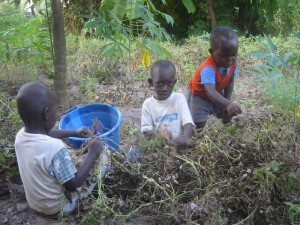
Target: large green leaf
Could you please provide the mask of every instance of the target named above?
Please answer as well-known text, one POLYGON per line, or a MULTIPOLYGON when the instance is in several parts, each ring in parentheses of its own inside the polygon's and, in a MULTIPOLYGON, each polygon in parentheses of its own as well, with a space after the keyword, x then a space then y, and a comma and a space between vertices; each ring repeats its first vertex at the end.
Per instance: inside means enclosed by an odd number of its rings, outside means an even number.
POLYGON ((139 7, 143 7, 144 3, 144 0, 128 0, 126 11, 126 17, 131 20, 136 19, 140 17, 140 13, 138 9, 139 7))
POLYGON ((143 48, 146 47, 148 49, 153 53, 156 58, 166 58, 170 57, 170 54, 168 50, 155 41, 154 41, 150 39, 144 39, 141 44, 142 49, 143 48))
POLYGON ((114 6, 112 10, 113 13, 121 20, 122 20, 126 12, 127 4, 128 1, 126 0, 114 0, 115 2, 114 6))
POLYGON ((148 9, 154 12, 158 11, 157 10, 151 0, 146 0, 147 6, 148 4, 148 9))
POLYGON ((254 57, 258 57, 263 58, 269 56, 269 53, 264 51, 256 50, 258 51, 254 51, 250 52, 250 55, 254 57))
POLYGON ((174 20, 170 15, 163 13, 162 14, 165 19, 166 19, 167 23, 171 24, 173 27, 174 21, 174 20))
POLYGON ((275 80, 282 77, 283 76, 282 72, 276 69, 275 69, 268 74, 268 79, 271 80, 275 80))
POLYGON ((272 52, 274 55, 276 52, 276 47, 273 43, 271 39, 266 35, 264 33, 264 37, 267 43, 267 47, 271 53, 272 52))
POLYGON ((289 78, 291 82, 294 87, 299 87, 300 85, 298 80, 293 77, 288 76, 290 77, 289 78))
POLYGON ((99 24, 99 21, 97 21, 93 20, 95 21, 90 21, 85 24, 84 27, 86 29, 94 27, 99 24))
POLYGON ((100 8, 100 11, 107 10, 111 10, 113 7, 115 3, 114 0, 102 0, 100 8))
POLYGON ((186 8, 187 8, 189 14, 190 13, 194 13, 196 10, 196 8, 194 4, 193 0, 182 0, 183 3, 186 8))

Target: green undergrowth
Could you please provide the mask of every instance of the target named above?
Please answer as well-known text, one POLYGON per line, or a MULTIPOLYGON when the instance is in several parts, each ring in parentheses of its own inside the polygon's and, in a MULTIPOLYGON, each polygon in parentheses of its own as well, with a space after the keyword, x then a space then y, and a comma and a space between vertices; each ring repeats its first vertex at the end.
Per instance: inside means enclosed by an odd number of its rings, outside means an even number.
MULTIPOLYGON (((67 35, 68 59, 68 65, 69 69, 68 76, 71 82, 75 80, 82 80, 82 87, 89 81, 81 79, 87 77, 95 79, 95 81, 101 84, 109 83, 113 80, 120 79, 128 79, 132 81, 137 81, 146 82, 150 74, 150 68, 142 65, 142 53, 133 40, 130 49, 130 54, 124 54, 123 58, 110 58, 101 54, 101 49, 107 42, 107 40, 93 37, 87 38, 81 36, 67 35)), ((160 45, 169 51, 170 55, 168 58, 175 64, 178 81, 179 85, 183 85, 187 86, 190 79, 193 75, 195 70, 201 62, 208 56, 209 42, 209 37, 204 36, 192 36, 188 38, 181 44, 176 44, 172 42, 159 42, 160 45)), ((243 36, 239 36, 239 69, 243 74, 243 69, 250 69, 253 64, 260 61, 250 57, 249 53, 259 48, 259 44, 251 37, 247 38, 243 36)), ((295 44, 294 40, 278 36, 280 37, 270 37, 273 42, 277 46, 278 52, 286 52, 295 44)), ((160 58, 150 54, 151 63, 160 58)))
POLYGON ((284 78, 276 80, 274 84, 268 82, 264 82, 260 85, 266 90, 267 90, 266 94, 274 103, 280 107, 285 109, 285 110, 293 112, 295 109, 295 99, 296 97, 298 104, 300 101, 300 93, 297 93, 299 94, 295 96, 295 91, 291 82, 291 80, 284 78))
POLYGON ((16 103, 15 99, 11 98, 6 92, 2 91, 2 87, 0 90, 0 124, 1 122, 0 136, 0 189, 7 186, 8 179, 12 181, 17 181, 19 177, 15 162, 16 162, 14 147, 14 139, 16 132, 22 125, 22 123, 17 112, 16 107, 16 103))

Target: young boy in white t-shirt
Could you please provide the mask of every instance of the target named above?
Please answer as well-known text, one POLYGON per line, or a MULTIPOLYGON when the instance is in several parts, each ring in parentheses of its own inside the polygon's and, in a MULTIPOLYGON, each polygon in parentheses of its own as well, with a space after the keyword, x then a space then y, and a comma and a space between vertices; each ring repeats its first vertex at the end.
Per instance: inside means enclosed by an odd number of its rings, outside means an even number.
POLYGON ((74 191, 84 183, 95 162, 99 157, 103 149, 100 139, 95 139, 88 144, 88 152, 85 160, 77 170, 76 169, 63 142, 59 139, 72 136, 81 137, 85 137, 90 132, 88 128, 84 127, 76 130, 59 130, 53 129, 57 119, 57 107, 54 95, 47 86, 39 82, 31 82, 22 86, 16 96, 18 112, 25 125, 16 135, 15 146, 16 155, 19 169, 24 188, 27 201, 32 209, 41 215, 52 218, 56 218, 61 211, 69 213, 76 204, 75 199, 70 199, 72 204, 62 204, 66 199, 64 195, 64 189, 70 191, 74 191))
POLYGON ((153 88, 153 96, 145 100, 142 107, 141 132, 148 136, 161 132, 168 133, 170 143, 174 144, 176 146, 188 146, 191 142, 194 124, 192 118, 185 96, 180 93, 173 92, 173 88, 177 80, 175 75, 176 71, 174 64, 168 60, 157 60, 151 67, 151 76, 148 80, 149 85, 153 88))

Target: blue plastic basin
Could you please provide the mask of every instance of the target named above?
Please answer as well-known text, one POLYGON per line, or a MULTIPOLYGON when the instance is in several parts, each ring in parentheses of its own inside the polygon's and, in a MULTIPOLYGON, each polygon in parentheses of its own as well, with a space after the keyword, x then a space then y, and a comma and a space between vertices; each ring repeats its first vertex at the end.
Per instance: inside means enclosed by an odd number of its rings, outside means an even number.
MULTIPOLYGON (((122 114, 118 108, 113 105, 100 103, 91 104, 76 106, 71 109, 64 114, 61 119, 59 123, 59 129, 77 129, 86 126, 92 128, 98 136, 102 139, 103 143, 107 145, 110 151, 115 151, 119 149, 120 137, 120 127, 122 120, 122 114), (95 125, 95 121, 97 122, 98 126, 92 126, 95 125), (94 129, 96 127, 99 129, 94 129)), ((89 138, 69 137, 66 140, 67 144, 76 149, 80 148, 89 138)))

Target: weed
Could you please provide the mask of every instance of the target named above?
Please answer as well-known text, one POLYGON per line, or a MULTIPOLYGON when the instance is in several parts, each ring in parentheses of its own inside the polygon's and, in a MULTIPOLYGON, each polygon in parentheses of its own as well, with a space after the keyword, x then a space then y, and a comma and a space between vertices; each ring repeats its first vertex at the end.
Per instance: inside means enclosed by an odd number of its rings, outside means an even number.
MULTIPOLYGON (((9 98, 4 92, 0 91, 0 120, 1 124, 0 135, 0 164, 1 180, 10 179, 8 180, 13 180, 17 178, 18 174, 17 170, 15 166, 16 162, 16 158, 14 150, 14 138, 17 132, 21 127, 22 123, 17 112, 16 105, 16 100, 9 98)), ((3 185, 5 184, 1 184, 1 186, 3 185)))
POLYGON ((285 202, 285 203, 288 207, 288 216, 292 224, 293 225, 295 225, 299 223, 297 222, 300 214, 300 206, 299 204, 295 204, 291 202, 285 202))
MULTIPOLYGON (((288 50, 290 51, 285 52, 284 56, 278 51, 277 47, 267 35, 264 35, 264 39, 263 41, 258 38, 255 38, 260 45, 263 50, 258 50, 251 53, 252 56, 262 58, 267 64, 257 64, 255 69, 248 71, 257 75, 256 81, 268 81, 270 84, 269 89, 272 94, 272 89, 275 90, 276 96, 275 100, 278 102, 293 102, 294 120, 294 127, 296 122, 296 111, 300 97, 298 89, 299 89, 299 75, 300 55, 299 48, 293 49, 288 50), (293 91, 293 95, 285 95, 286 90, 290 89, 293 91), (277 84, 279 84, 279 88, 280 92, 277 91, 277 84), (280 79, 284 79, 280 82, 276 82, 280 79)), ((297 40, 296 45, 299 45, 300 36, 298 31, 291 37, 297 40)))
POLYGON ((14 66, 25 64, 31 67, 39 68, 41 66, 45 68, 48 68, 47 62, 52 61, 51 49, 47 31, 44 27, 43 21, 39 18, 36 17, 30 18, 25 15, 24 12, 14 8, 13 3, 4 2, 0 4, 0 12, 10 12, 0 16, 1 29, 0 30, 0 58, 3 63, 4 61, 3 68, 8 69, 10 64, 16 65, 14 66), (2 10, 3 7, 6 10, 2 10))
POLYGON ((80 86, 80 91, 81 91, 87 96, 86 101, 87 102, 91 102, 95 101, 96 96, 95 92, 96 92, 97 87, 99 87, 99 84, 96 78, 92 78, 88 76, 86 76, 80 86))

